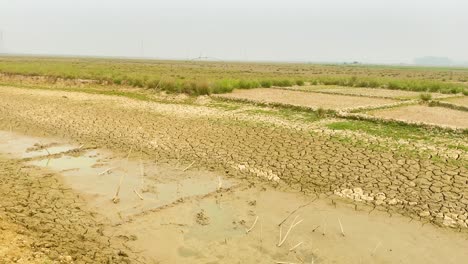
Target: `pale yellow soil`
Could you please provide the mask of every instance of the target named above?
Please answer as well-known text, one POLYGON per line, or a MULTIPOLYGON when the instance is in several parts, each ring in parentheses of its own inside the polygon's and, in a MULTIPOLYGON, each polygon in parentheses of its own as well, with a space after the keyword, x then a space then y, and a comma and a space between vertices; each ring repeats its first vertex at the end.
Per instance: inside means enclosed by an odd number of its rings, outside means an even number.
MULTIPOLYGON (((0 218, 0 264, 15 263, 24 263, 22 264, 32 263, 36 264, 53 263, 41 250, 34 247, 37 241, 32 241, 33 239, 27 235, 28 232, 26 228, 6 221, 2 218, 0 218)), ((71 257, 62 257, 62 260, 71 260, 71 257)))
POLYGON ((456 110, 440 107, 431 107, 420 105, 413 105, 411 106, 398 107, 396 108, 371 111, 368 113, 377 117, 394 119, 410 121, 415 122, 421 122, 431 124, 454 127, 455 128, 468 128, 468 112, 456 110))
POLYGON ((465 97, 454 98, 448 99, 443 101, 446 101, 453 104, 462 106, 467 107, 468 107, 468 96, 463 96, 465 97))
POLYGON ((231 99, 244 99, 254 101, 270 103, 277 103, 298 106, 329 109, 336 110, 375 106, 381 106, 395 103, 396 101, 391 99, 358 97, 337 95, 331 95, 318 93, 314 93, 295 91, 291 91, 282 89, 256 88, 258 89, 242 90, 236 90, 229 94, 220 95, 221 97, 231 99))
MULTIPOLYGON (((399 99, 399 98, 406 99, 416 99, 420 97, 420 92, 407 91, 397 90, 384 89, 376 88, 359 88, 343 87, 338 88, 329 88, 314 90, 314 91, 334 93, 341 94, 355 95, 375 97, 383 97, 399 99)), ((443 98, 449 96, 454 96, 452 95, 446 95, 438 93, 431 93, 433 98, 443 98)), ((303 88, 306 89, 308 88, 303 88)))

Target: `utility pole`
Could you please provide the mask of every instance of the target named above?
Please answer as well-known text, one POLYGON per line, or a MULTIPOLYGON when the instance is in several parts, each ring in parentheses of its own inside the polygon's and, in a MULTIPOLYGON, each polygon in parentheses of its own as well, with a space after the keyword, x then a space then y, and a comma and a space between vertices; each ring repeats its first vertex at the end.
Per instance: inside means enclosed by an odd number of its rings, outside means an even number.
POLYGON ((4 41, 3 32, 4 31, 0 30, 0 54, 7 52, 4 49, 4 41))

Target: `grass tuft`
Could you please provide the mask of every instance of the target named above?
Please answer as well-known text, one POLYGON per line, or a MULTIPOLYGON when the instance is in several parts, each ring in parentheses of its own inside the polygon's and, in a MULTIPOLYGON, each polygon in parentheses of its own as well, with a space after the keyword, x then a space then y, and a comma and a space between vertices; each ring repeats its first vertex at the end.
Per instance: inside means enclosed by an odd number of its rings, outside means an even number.
POLYGON ((431 100, 432 100, 432 95, 429 93, 422 93, 419 95, 420 99, 424 102, 427 102, 431 100))

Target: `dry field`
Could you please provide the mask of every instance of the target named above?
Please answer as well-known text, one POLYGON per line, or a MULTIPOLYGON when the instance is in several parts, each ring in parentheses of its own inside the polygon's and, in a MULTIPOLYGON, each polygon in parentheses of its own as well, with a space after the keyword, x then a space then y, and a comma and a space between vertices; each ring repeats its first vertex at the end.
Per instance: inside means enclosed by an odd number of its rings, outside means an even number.
POLYGON ((257 88, 259 89, 243 90, 235 90, 233 93, 220 95, 218 97, 229 99, 234 99, 243 100, 262 103, 279 104, 316 109, 321 108, 331 110, 341 110, 357 108, 375 107, 379 107, 393 104, 399 101, 388 99, 359 97, 335 95, 330 95, 318 93, 312 93, 296 91, 292 91, 277 89, 257 88))
MULTIPOLYGON (((468 258, 468 140, 466 130, 456 130, 444 127, 468 128, 467 112, 440 106, 430 107, 413 92, 369 88, 343 87, 326 88, 346 95, 285 90, 299 87, 244 89, 214 96, 190 96, 128 86, 73 79, 51 81, 47 76, 0 75, 0 259, 0 263, 354 263, 460 263, 468 258), (313 111, 319 108, 336 110, 340 113, 313 111), (411 122, 424 122, 432 126, 415 125, 411 122), (409 96, 413 101, 397 100, 409 96)), ((169 68, 192 73, 208 68, 203 74, 217 76, 227 69, 235 76, 272 75, 278 68, 284 76, 310 75, 324 71, 334 75, 350 73, 364 76, 371 74, 440 79, 451 75, 443 70, 288 65, 198 64, 177 62, 132 62, 138 70, 167 72, 169 68)), ((17 58, 10 61, 26 72, 35 69, 17 58)), ((106 63, 78 60, 72 68, 82 64, 100 68, 106 63)), ((112 70, 125 71, 132 67, 126 62, 112 70)), ((452 76, 463 79, 466 72, 459 70, 452 76)), ((465 97, 444 100, 462 103, 465 97)), ((56 64, 67 65, 67 59, 57 59, 56 64)), ((0 63, 0 71, 7 69, 10 65, 0 63)))
MULTIPOLYGON (((384 89, 366 88, 354 88, 342 87, 320 88, 318 89, 314 87, 302 87, 297 89, 305 91, 311 90, 312 91, 325 93, 336 94, 351 95, 355 95, 367 97, 387 98, 396 99, 415 99, 419 98, 420 94, 421 93, 409 91, 395 90, 384 89)), ((436 93, 432 93, 432 98, 443 98, 452 95, 447 95, 436 93)))
POLYGON ((419 122, 438 125, 459 128, 468 129, 468 112, 455 110, 439 107, 432 107, 417 105, 401 107, 390 109, 378 110, 369 112, 371 115, 383 118, 395 119, 400 120, 414 122, 419 122))
POLYGON ((464 106, 462 107, 467 107, 468 109, 468 97, 464 96, 466 97, 454 98, 453 98, 445 100, 444 101, 457 105, 464 106))

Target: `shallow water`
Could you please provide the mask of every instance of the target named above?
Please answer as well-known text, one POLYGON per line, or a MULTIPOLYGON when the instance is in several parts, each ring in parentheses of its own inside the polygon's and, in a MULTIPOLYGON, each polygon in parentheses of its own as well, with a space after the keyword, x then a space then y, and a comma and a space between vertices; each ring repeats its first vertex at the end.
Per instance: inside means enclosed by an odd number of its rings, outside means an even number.
POLYGON ((61 143, 57 140, 26 136, 12 132, 4 131, 0 131, 0 148, 1 152, 21 158, 30 158, 65 152, 79 147, 78 145, 74 145, 61 143), (33 150, 29 150, 35 148, 35 144, 47 145, 48 144, 60 144, 43 149, 33 150))

